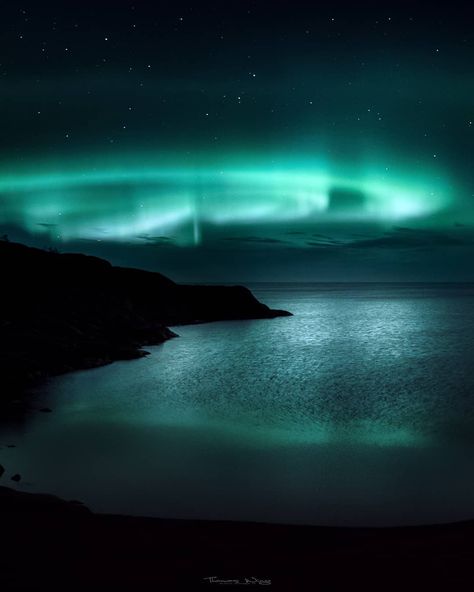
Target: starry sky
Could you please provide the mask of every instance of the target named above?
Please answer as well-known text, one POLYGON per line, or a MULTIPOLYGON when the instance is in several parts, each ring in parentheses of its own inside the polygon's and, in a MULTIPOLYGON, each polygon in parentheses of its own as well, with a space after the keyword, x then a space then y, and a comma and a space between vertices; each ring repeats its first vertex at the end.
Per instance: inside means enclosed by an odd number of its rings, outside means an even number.
POLYGON ((474 9, 453 3, 389 2, 334 3, 243 0, 220 2, 8 2, 0 10, 0 234, 28 244, 99 255, 119 264, 160 271, 179 281, 472 281, 474 249, 474 9))

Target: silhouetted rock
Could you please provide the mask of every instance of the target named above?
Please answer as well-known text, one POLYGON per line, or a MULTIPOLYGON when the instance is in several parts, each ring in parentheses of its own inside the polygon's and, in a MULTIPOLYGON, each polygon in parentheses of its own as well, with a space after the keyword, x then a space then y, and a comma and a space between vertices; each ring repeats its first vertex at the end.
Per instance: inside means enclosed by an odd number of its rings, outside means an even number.
POLYGON ((5 470, 5 469, 0 463, 0 477, 4 474, 5 470))
POLYGON ((14 474, 11 478, 12 481, 19 482, 21 479, 21 475, 19 474, 14 474))
POLYGON ((41 514, 49 512, 65 511, 71 513, 83 515, 85 513, 89 515, 90 511, 81 501, 66 501, 53 495, 45 494, 34 494, 15 490, 4 486, 0 486, 0 515, 5 514, 11 515, 17 512, 26 517, 33 512, 38 512, 41 514))
POLYGON ((201 590, 265 589, 280 592, 312 592, 316 590, 339 592, 358 590, 378 592, 421 591, 456 591, 472 590, 474 586, 474 522, 390 528, 347 528, 231 521, 179 520, 98 514, 79 504, 62 500, 52 495, 33 494, 0 487, 0 521, 3 545, 0 560, 2 590, 81 592, 85 590, 115 590, 123 592, 201 590), (210 576, 244 582, 246 578, 271 581, 271 585, 222 585, 209 583, 210 576))
POLYGON ((272 310, 257 300, 248 289, 242 286, 207 286, 179 285, 161 274, 134 269, 115 267, 100 258, 77 254, 64 254, 32 248, 20 244, 0 241, 0 253, 3 305, 0 310, 0 370, 2 377, 2 401, 22 400, 26 389, 48 377, 73 370, 100 366, 114 361, 140 358, 148 353, 140 348, 145 345, 158 344, 177 335, 166 326, 223 320, 269 318, 291 314, 284 311, 272 310))

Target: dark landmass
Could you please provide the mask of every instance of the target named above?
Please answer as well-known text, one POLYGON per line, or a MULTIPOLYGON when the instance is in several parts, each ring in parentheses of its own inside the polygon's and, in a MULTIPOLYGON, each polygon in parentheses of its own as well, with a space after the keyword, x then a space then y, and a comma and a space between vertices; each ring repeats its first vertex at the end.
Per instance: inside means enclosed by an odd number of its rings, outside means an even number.
POLYGON ((248 289, 242 286, 213 286, 179 285, 161 274, 134 269, 115 267, 103 259, 79 254, 65 254, 37 249, 6 241, 0 241, 0 254, 3 303, 0 314, 0 369, 3 387, 0 402, 20 401, 28 388, 48 377, 73 370, 95 367, 117 360, 133 359, 147 354, 140 348, 145 345, 158 344, 177 335, 166 326, 223 320, 272 318, 291 314, 285 311, 272 310, 257 300, 248 289))
POLYGON ((66 502, 53 496, 22 493, 0 486, 0 521, 2 532, 2 549, 0 555, 1 590, 55 590, 80 591, 87 590, 172 591, 255 589, 328 592, 358 590, 384 591, 470 590, 474 584, 474 521, 444 525, 394 528, 343 528, 212 521, 171 520, 95 514, 77 502, 66 502), (241 582, 226 585, 204 579, 210 577, 241 582), (245 578, 259 580, 245 585, 245 578), (270 580, 271 584, 260 583, 270 580))

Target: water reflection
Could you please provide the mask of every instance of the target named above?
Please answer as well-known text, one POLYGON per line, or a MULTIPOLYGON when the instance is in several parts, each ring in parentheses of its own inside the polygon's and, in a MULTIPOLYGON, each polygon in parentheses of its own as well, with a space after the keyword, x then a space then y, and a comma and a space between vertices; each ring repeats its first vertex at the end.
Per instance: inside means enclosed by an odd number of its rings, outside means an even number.
POLYGON ((268 321, 251 321, 179 327, 180 338, 153 349, 149 358, 59 377, 37 403, 53 407, 53 414, 37 414, 24 431, 1 432, 2 442, 15 441, 17 448, 0 450, 2 465, 25 476, 19 487, 28 490, 41 490, 81 499, 98 510, 175 517, 221 518, 333 524, 392 524, 443 521, 472 517, 474 513, 474 406, 472 398, 474 375, 469 359, 473 346, 474 307, 470 291, 448 298, 445 293, 425 294, 411 288, 405 292, 386 287, 379 293, 373 288, 325 291, 312 289, 261 291, 259 295, 272 306, 288 306, 296 316, 268 321))

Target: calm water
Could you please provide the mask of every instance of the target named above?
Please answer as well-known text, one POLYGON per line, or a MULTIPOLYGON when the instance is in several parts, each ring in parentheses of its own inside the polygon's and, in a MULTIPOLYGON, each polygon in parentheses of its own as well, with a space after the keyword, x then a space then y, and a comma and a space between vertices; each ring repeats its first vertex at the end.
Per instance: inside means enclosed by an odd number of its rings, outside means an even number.
POLYGON ((474 286, 356 285, 318 285, 256 285, 253 292, 270 306, 290 309, 296 316, 271 320, 227 322, 176 328, 181 337, 151 349, 151 357, 58 377, 39 396, 38 405, 54 408, 51 414, 36 413, 25 425, 0 432, 0 462, 7 470, 0 483, 12 485, 7 476, 18 471, 24 478, 16 487, 26 491, 44 491, 83 501, 95 510, 183 518, 234 519, 323 524, 375 525, 438 522, 474 517, 474 286))

